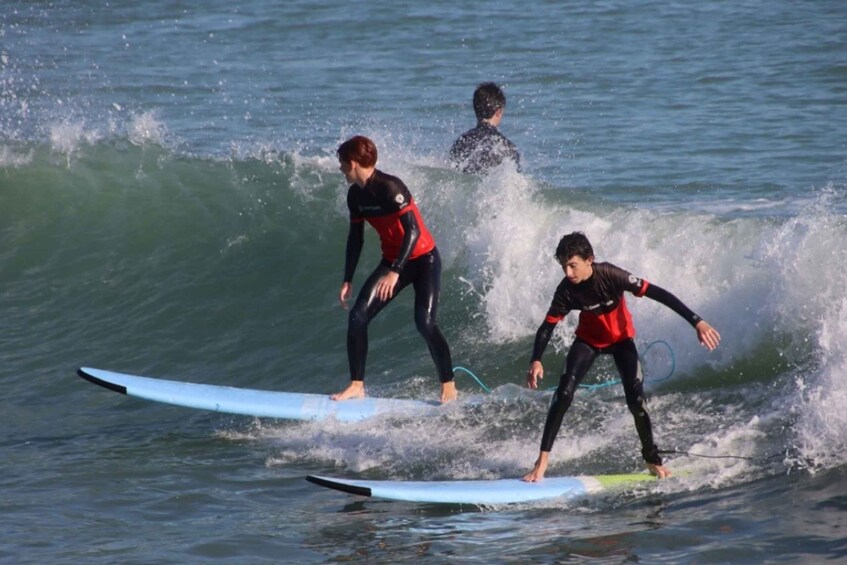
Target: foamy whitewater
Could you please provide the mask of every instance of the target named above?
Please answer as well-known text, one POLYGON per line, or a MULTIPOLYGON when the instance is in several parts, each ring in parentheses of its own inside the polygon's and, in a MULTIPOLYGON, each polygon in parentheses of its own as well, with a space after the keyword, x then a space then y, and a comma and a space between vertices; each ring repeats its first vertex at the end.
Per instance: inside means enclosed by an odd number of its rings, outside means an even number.
MULTIPOLYGON (((844 107, 847 8, 838 3, 569 4, 526 6, 503 2, 430 3, 414 6, 252 2, 188 6, 148 1, 114 5, 6 3, 0 16, 0 332, 5 390, 0 561, 19 563, 206 562, 481 562, 819 562, 845 559, 847 416, 847 328, 844 107), (379 168, 405 180, 445 259, 439 320, 452 349, 461 400, 429 416, 390 416, 358 423, 273 421, 195 411, 122 397, 76 377, 80 365, 163 378, 262 389, 326 394, 347 383, 346 314, 337 303, 347 230, 346 189, 335 155, 337 144, 355 134, 369 135, 380 149, 379 168), (560 324, 544 358, 544 391, 529 391, 523 383, 532 341, 563 272, 552 257, 559 237, 576 229, 590 236, 599 261, 609 261, 671 291, 722 333, 721 347, 708 353, 682 318, 654 301, 627 296, 638 334, 656 440, 676 478, 586 498, 497 507, 421 505, 368 499, 319 488, 303 480, 308 474, 375 479, 439 480, 512 478, 524 474, 534 462, 551 393, 576 327, 575 313, 560 324), (506 164, 485 177, 462 175, 445 162, 449 143, 473 124, 470 93, 486 79, 503 85, 509 102, 501 129, 521 151, 522 172, 506 164)), ((641 471, 637 436, 610 358, 600 358, 579 391, 552 452, 550 476, 641 471)), ((367 383, 371 396, 435 399, 438 387, 431 358, 413 324, 411 288, 371 323, 367 383)), ((356 290, 379 259, 379 242, 370 227, 354 282, 356 290)))

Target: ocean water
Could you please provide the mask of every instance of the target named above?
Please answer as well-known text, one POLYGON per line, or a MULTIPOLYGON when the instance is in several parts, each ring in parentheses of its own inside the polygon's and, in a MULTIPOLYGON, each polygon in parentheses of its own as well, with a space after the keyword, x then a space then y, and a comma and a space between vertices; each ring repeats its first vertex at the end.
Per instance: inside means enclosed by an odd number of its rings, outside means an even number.
MULTIPOLYGON (((834 562, 847 558, 847 290, 847 62, 847 5, 842 2, 444 2, 409 3, 84 1, 36 2, 5 0, 0 15, 0 376, 4 389, 0 449, 0 563, 250 563, 397 562, 408 558, 428 563, 703 563, 834 562), (560 236, 577 229, 590 235, 600 260, 611 261, 677 294, 723 334, 720 349, 707 353, 684 321, 654 301, 630 299, 646 370, 656 436, 676 479, 586 499, 496 507, 426 505, 373 500, 321 489, 303 480, 308 473, 384 479, 473 479, 517 477, 532 467, 550 395, 522 387, 534 335, 562 273, 551 257, 560 236), (345 312, 337 305, 347 226, 344 183, 334 156, 338 143, 359 132, 374 139, 380 150, 379 167, 408 183, 442 252, 445 266, 439 319, 457 364, 472 369, 493 393, 459 371, 460 400, 435 416, 386 418, 353 424, 285 422, 208 413, 135 400, 93 386, 74 375, 78 365, 187 381, 313 393, 332 393, 346 385, 345 312), (505 166, 482 178, 458 174, 445 163, 450 142, 474 122, 469 100, 476 84, 490 79, 503 85, 509 102, 501 129, 522 152, 522 173, 505 166)), ((579 392, 552 453, 551 476, 639 471, 638 441, 619 386, 579 392)), ((435 399, 438 387, 431 359, 413 325, 409 290, 372 323, 367 382, 370 395, 435 399)), ((575 315, 561 324, 544 358, 551 387, 575 328, 575 315)), ((378 262, 378 242, 370 228, 354 285, 378 262)), ((589 376, 594 383, 615 378, 613 365, 602 359, 589 376)))

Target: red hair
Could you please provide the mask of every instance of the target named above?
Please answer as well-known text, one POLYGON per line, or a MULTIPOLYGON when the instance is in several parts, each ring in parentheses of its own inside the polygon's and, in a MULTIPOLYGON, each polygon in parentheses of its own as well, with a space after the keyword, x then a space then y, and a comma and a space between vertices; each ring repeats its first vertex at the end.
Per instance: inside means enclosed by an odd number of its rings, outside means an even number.
POLYGON ((374 167, 377 161, 377 149, 373 141, 364 136, 357 135, 342 143, 337 150, 337 156, 340 161, 347 162, 356 161, 360 166, 368 168, 374 167))

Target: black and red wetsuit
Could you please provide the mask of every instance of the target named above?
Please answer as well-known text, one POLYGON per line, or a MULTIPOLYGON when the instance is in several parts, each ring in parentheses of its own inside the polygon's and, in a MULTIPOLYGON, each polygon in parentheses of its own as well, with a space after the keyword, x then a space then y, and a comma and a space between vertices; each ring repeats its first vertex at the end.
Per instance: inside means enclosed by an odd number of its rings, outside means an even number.
POLYGON ((642 455, 647 462, 660 465, 662 461, 653 439, 651 420, 644 407, 643 378, 636 348, 633 339, 636 333, 624 296, 625 290, 638 297, 645 296, 670 307, 694 327, 701 319, 671 293, 610 263, 594 263, 592 277, 576 285, 565 278, 558 286, 545 320, 537 330, 531 361, 540 361, 556 325, 572 310, 580 310, 580 316, 575 339, 567 355, 566 365, 550 407, 542 436, 541 451, 550 451, 577 387, 599 354, 612 354, 621 378, 628 407, 633 416, 642 446, 642 455))
POLYGON ((344 276, 344 282, 351 282, 364 244, 364 222, 371 224, 379 235, 382 249, 382 260, 364 284, 349 314, 347 343, 351 380, 362 381, 364 377, 368 345, 367 325, 402 289, 411 284, 415 290, 415 320, 417 328, 427 342, 442 383, 451 381, 453 377, 452 361, 449 347, 437 324, 436 317, 440 292, 441 260, 434 239, 426 227, 414 200, 405 184, 398 178, 376 170, 363 187, 353 184, 349 187, 347 201, 350 217, 350 229, 347 242, 344 276), (386 301, 380 300, 375 291, 376 283, 391 270, 400 275, 392 298, 386 301))

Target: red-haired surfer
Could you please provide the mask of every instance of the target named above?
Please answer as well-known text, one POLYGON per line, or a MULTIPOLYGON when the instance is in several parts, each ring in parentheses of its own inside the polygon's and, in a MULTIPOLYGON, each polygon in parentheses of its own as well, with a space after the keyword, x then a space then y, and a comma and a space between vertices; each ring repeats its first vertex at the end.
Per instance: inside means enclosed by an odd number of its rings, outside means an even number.
POLYGON ((379 235, 382 251, 382 260, 363 285, 349 314, 347 345, 351 381, 348 387, 330 397, 335 400, 343 400, 365 396, 364 377, 368 345, 368 324, 402 289, 411 284, 415 291, 414 311, 416 327, 425 339, 436 366, 441 385, 441 403, 455 400, 457 395, 449 346, 438 326, 436 316, 440 291, 441 261, 434 239, 424 223, 418 208, 406 185, 398 178, 376 169, 377 151, 375 144, 365 136, 356 136, 341 144, 337 151, 341 171, 350 184, 347 196, 350 221, 343 281, 338 298, 345 310, 352 293, 352 279, 364 244, 364 223, 369 223, 379 235))

